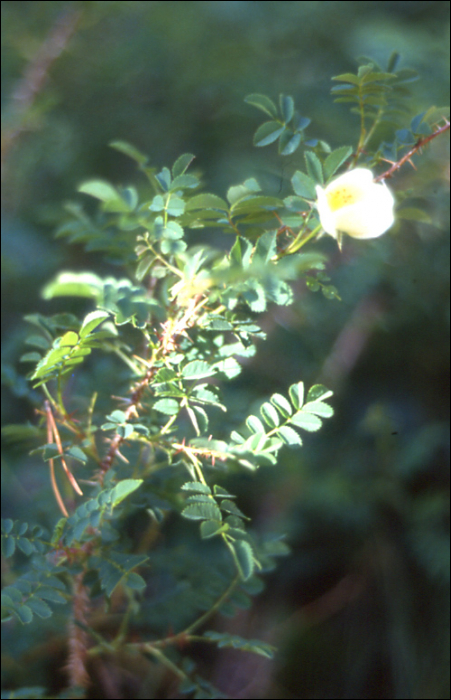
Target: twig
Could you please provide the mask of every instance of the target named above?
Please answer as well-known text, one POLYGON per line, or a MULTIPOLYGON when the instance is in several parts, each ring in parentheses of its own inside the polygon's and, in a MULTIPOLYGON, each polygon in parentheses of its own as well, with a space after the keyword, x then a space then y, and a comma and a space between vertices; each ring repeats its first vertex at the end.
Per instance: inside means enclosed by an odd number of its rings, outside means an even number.
POLYGON ((2 133, 1 156, 2 181, 4 176, 6 159, 12 146, 25 128, 25 118, 45 83, 51 66, 66 48, 68 43, 78 24, 82 13, 73 11, 64 13, 58 17, 55 24, 34 57, 26 67, 23 77, 17 85, 11 97, 11 108, 13 125, 2 133))
POLYGON ((412 156, 438 135, 442 134, 450 128, 450 122, 445 119, 445 124, 437 129, 437 130, 428 136, 419 139, 413 147, 398 161, 392 164, 389 169, 375 178, 374 177, 374 182, 378 182, 389 178, 408 161, 410 160, 412 156))

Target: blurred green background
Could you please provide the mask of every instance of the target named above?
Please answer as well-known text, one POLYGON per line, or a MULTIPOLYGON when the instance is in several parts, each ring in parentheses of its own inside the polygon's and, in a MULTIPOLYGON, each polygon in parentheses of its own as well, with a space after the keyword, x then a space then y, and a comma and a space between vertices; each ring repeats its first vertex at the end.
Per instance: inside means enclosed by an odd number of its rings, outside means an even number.
MULTIPOLYGON (((291 307, 271 309, 259 320, 269 337, 235 382, 223 388, 234 420, 246 417, 263 398, 301 379, 308 385, 321 381, 337 393, 332 400, 337 415, 319 434, 306 436, 302 452, 286 450, 277 469, 262 469, 257 475, 237 474, 230 479, 242 509, 251 515, 258 530, 285 532, 293 553, 266 579, 267 587, 253 607, 232 620, 217 619, 217 629, 274 642, 280 651, 275 663, 231 650, 201 658, 206 676, 229 698, 449 698, 449 134, 435 139, 413 169, 407 165, 391 183, 392 189, 410 189, 430 217, 433 225, 404 223, 380 239, 364 243, 347 238, 342 255, 329 237, 314 244, 330 256, 329 273, 343 301, 329 301, 296 283, 296 301, 291 307)), ((262 118, 242 100, 248 93, 292 94, 301 113, 312 120, 306 135, 326 140, 332 147, 356 143, 359 119, 330 98, 331 76, 356 69, 355 57, 366 55, 385 65, 393 48, 402 53, 402 66, 416 68, 421 79, 412 85, 411 115, 449 102, 449 2, 251 2, 2 2, 2 424, 36 421, 23 366, 18 362, 27 328, 21 316, 38 311, 48 314, 67 308, 67 301, 43 302, 38 295, 44 283, 62 269, 120 274, 97 255, 52 239, 65 200, 74 198, 79 181, 98 175, 119 184, 144 186, 130 161, 106 145, 113 139, 125 139, 149 155, 154 166, 171 165, 180 153, 193 152, 208 190, 224 197, 227 188, 253 175, 268 193, 277 194, 286 178, 303 165, 301 152, 282 159, 274 147, 255 149, 251 138, 262 118)), ((2 455, 2 503, 4 516, 28 519, 42 491, 49 491, 45 466, 25 448, 4 441, 2 455)), ((49 630, 47 657, 24 661, 20 629, 6 633, 5 687, 39 682, 57 692, 60 688, 51 668, 64 662, 49 630)), ((212 245, 229 246, 229 240, 210 234, 212 245)), ((106 697, 105 688, 96 688, 90 697, 106 697)), ((122 697, 144 697, 127 687, 122 697)), ((163 694, 156 679, 153 698, 163 694)))

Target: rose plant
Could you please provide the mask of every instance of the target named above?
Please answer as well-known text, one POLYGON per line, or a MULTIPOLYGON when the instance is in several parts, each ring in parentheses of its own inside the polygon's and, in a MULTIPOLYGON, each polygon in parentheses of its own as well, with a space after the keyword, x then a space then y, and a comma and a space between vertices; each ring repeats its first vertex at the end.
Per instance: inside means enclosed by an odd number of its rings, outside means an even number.
MULTIPOLYGON (((372 62, 361 65, 356 73, 336 76, 335 98, 356 104, 362 123, 356 144, 332 149, 325 141, 305 135, 311 121, 296 110, 293 97, 281 94, 278 106, 268 97, 254 93, 245 100, 270 117, 257 130, 253 141, 258 148, 277 142, 281 157, 303 150, 306 170, 296 169, 284 198, 263 192, 255 177, 230 187, 225 198, 202 190, 190 154, 183 154, 171 167, 155 168, 134 146, 119 140, 110 145, 131 158, 147 182, 145 195, 132 186, 118 187, 99 179, 84 181, 78 191, 96 200, 99 206, 92 217, 78 204, 71 204, 57 234, 99 252, 122 268, 122 277, 101 277, 89 272, 63 271, 42 290, 45 300, 69 295, 90 301, 92 308, 81 320, 68 313, 49 316, 34 314, 27 319, 35 328, 28 341, 32 349, 21 358, 30 364, 29 383, 42 397, 36 431, 42 444, 33 452, 47 464, 56 506, 51 529, 9 519, 2 521, 2 551, 18 568, 10 568, 2 595, 2 617, 8 626, 48 624, 52 616, 66 637, 68 686, 59 697, 86 697, 96 673, 96 659, 121 659, 135 668, 135 660, 140 657, 145 674, 149 658, 164 666, 178 685, 178 693, 200 698, 224 697, 199 671, 190 650, 196 645, 217 645, 271 657, 275 649, 267 643, 218 632, 211 625, 214 613, 233 614, 263 588, 263 576, 288 549, 282 538, 261 537, 226 486, 228 473, 274 467, 284 446, 297 448, 333 414, 330 391, 320 383, 307 389, 301 380, 263 402, 258 415, 251 413, 242 424, 216 419, 228 414, 220 386, 243 371, 240 360, 256 354, 256 340, 265 338, 257 318, 270 304, 287 305, 293 301, 291 282, 303 276, 312 290, 321 290, 327 299, 340 298, 326 273, 327 259, 311 245, 324 232, 342 242, 342 233, 361 240, 383 235, 403 213, 396 210, 396 185, 385 184, 431 140, 448 129, 450 124, 434 108, 412 118, 409 127, 396 132, 391 143, 377 142, 377 127, 404 99, 411 72, 397 67, 397 56, 392 56, 385 71, 372 62), (154 549, 155 542, 172 517, 198 523, 203 555, 170 544, 154 549), (196 241, 195 233, 208 228, 234 237, 226 252, 196 241), (95 379, 107 365, 110 396, 99 396, 95 379), (75 376, 81 393, 74 398, 65 388, 75 376), (154 584, 157 578, 166 582, 162 589, 154 584)), ((27 697, 47 697, 45 688, 27 689, 27 697)))

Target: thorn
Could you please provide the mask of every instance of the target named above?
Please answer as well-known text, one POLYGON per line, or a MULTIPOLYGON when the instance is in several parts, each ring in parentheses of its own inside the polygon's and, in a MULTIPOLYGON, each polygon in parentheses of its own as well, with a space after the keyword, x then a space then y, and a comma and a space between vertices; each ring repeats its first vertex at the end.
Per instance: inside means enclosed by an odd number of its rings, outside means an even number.
POLYGON ((185 451, 185 437, 183 437, 182 441, 179 445, 178 448, 174 454, 178 454, 185 451))
POLYGON ((150 367, 150 363, 139 356, 137 355, 132 355, 133 358, 137 361, 142 364, 146 367, 150 367))
POLYGON ((121 402, 128 405, 131 403, 131 399, 129 398, 112 395, 111 399, 112 398, 121 402))
POLYGON ((118 448, 116 448, 115 453, 121 460, 127 464, 129 464, 130 463, 128 459, 124 456, 123 456, 118 448))

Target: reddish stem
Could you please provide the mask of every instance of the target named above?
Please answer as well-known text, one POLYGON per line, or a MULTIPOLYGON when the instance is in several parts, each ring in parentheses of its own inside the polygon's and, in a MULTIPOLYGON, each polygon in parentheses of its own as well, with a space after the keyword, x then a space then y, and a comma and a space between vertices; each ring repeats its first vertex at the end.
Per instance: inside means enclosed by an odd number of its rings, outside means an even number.
POLYGON ((374 182, 378 182, 390 178, 394 173, 397 170, 403 166, 405 162, 409 161, 412 156, 433 139, 446 131, 450 128, 450 122, 446 121, 444 125, 440 127, 434 132, 428 136, 419 139, 411 149, 398 161, 392 164, 388 170, 374 178, 374 182))

